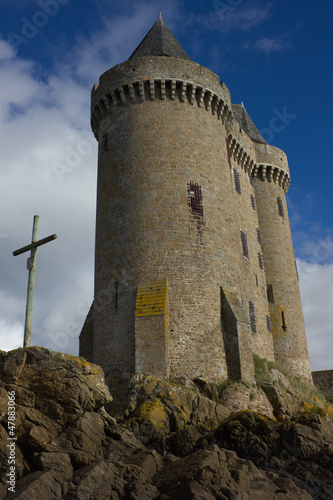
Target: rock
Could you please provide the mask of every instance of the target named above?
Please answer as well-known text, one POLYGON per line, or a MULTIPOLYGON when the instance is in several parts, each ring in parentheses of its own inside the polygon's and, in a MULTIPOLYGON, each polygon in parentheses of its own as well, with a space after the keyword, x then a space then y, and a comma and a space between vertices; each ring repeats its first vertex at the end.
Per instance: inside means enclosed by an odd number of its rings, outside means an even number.
MULTIPOLYGON (((211 400, 201 394, 196 386, 201 385, 206 393, 215 393, 206 383, 198 384, 198 378, 195 385, 189 381, 184 381, 184 386, 164 379, 159 379, 149 376, 145 377, 136 375, 130 381, 122 380, 118 377, 109 377, 110 390, 114 395, 113 401, 106 406, 107 410, 115 416, 118 422, 130 429, 144 444, 148 445, 159 442, 159 450, 165 452, 175 451, 175 446, 183 434, 185 427, 190 426, 207 430, 215 428, 231 414, 225 405, 211 400), (174 440, 163 439, 173 433, 177 433, 174 440), (168 450, 168 442, 172 448, 168 450)), ((203 435, 200 431, 192 434, 192 440, 195 434, 198 438, 203 435)), ((192 449, 195 443, 189 443, 188 449, 192 449)), ((179 451, 181 456, 183 451, 179 451)))
POLYGON ((290 418, 299 408, 300 402, 296 392, 283 374, 278 369, 271 368, 270 372, 271 374, 270 380, 264 380, 261 384, 261 388, 266 395, 273 408, 273 415, 279 420, 285 420, 290 418))
POLYGON ((331 465, 333 460, 333 424, 328 410, 306 411, 306 407, 296 413, 288 413, 289 421, 284 418, 284 406, 280 405, 280 420, 249 409, 234 414, 235 407, 250 405, 267 413, 268 403, 260 390, 237 383, 225 390, 222 401, 218 399, 218 388, 201 380, 173 382, 148 376, 135 376, 128 380, 114 379, 110 385, 113 399, 105 383, 101 369, 80 358, 54 353, 44 349, 33 347, 0 354, 0 416, 0 497, 41 500, 49 499, 78 500, 158 500, 215 499, 290 500, 294 498, 324 500, 333 498, 333 474, 331 465), (7 491, 6 475, 8 471, 9 450, 7 445, 10 440, 7 415, 8 391, 15 391, 15 443, 16 475, 15 494, 7 491), (249 397, 254 390, 258 395, 249 397))
POLYGON ((298 497, 307 500, 313 499, 307 492, 296 486, 291 479, 280 478, 277 474, 261 473, 251 461, 239 459, 236 454, 231 454, 219 449, 216 445, 208 449, 197 451, 186 457, 167 465, 156 476, 154 481, 158 489, 162 494, 160 498, 164 500, 183 500, 188 498, 197 500, 232 499, 240 499, 244 498, 256 500, 261 499, 269 500, 276 498, 283 500, 291 500, 298 497))
POLYGON ((247 410, 232 416, 215 431, 201 439, 197 445, 204 448, 213 443, 220 447, 235 450, 238 456, 242 458, 252 460, 255 465, 265 470, 271 470, 287 476, 295 482, 302 484, 303 489, 314 493, 316 500, 333 498, 333 474, 331 466, 333 462, 333 422, 327 418, 311 414, 304 414, 295 415, 293 421, 281 423, 255 412, 251 412, 247 410))
POLYGON ((230 412, 234 413, 246 409, 255 411, 259 411, 269 417, 273 417, 273 410, 269 400, 263 391, 255 385, 251 386, 242 382, 238 382, 228 386, 224 391, 221 401, 222 403, 230 412))

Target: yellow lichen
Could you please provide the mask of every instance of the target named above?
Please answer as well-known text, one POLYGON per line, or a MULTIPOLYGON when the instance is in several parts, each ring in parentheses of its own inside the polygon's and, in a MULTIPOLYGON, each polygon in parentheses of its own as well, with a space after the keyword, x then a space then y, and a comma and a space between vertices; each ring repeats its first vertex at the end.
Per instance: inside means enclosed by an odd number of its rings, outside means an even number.
POLYGON ((168 417, 163 404, 159 400, 156 399, 147 401, 140 406, 136 411, 137 417, 141 418, 145 418, 149 420, 155 428, 160 430, 164 428, 166 422, 168 417))

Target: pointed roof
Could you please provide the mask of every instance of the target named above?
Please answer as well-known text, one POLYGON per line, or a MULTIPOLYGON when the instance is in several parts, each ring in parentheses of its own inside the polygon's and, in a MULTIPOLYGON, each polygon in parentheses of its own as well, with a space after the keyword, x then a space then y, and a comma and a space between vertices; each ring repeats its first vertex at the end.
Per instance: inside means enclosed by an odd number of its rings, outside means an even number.
POLYGON ((241 104, 232 104, 232 109, 233 115, 236 120, 240 126, 251 139, 264 144, 268 144, 263 138, 250 117, 243 104, 241 104))
POLYGON ((159 56, 163 55, 182 58, 190 60, 190 58, 164 22, 160 11, 158 19, 151 29, 130 57, 129 59, 136 57, 149 56, 159 56))

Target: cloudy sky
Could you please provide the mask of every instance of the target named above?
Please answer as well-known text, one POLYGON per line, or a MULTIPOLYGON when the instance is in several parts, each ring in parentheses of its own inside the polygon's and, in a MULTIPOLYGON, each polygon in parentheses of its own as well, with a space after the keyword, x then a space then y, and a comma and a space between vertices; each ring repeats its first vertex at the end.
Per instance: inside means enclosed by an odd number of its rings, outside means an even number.
POLYGON ((162 10, 163 18, 193 60, 215 71, 230 89, 233 103, 243 103, 265 139, 288 153, 292 182, 287 196, 298 268, 312 370, 333 369, 333 342, 331 313, 333 302, 333 250, 331 146, 332 140, 332 29, 333 5, 332 1, 294 0, 265 1, 257 0, 194 1, 124 0, 16 0, 2 3, 0 21, 0 140, 1 168, 0 199, 1 210, 0 231, 0 349, 9 350, 22 345, 28 272, 25 267, 28 254, 14 257, 11 252, 31 242, 33 215, 40 215, 39 239, 57 232, 58 239, 38 248, 32 344, 78 355, 78 336, 93 297, 94 240, 97 148, 90 127, 90 91, 102 72, 127 59, 157 19, 158 11, 162 10))

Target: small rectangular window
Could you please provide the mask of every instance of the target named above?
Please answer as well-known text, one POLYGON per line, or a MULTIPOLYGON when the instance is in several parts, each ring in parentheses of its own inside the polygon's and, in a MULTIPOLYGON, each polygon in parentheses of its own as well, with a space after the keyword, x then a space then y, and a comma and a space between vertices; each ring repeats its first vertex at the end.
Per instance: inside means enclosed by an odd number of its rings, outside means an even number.
POLYGON ((238 193, 241 194, 241 190, 240 175, 238 171, 235 168, 233 169, 234 177, 235 188, 238 193))
POLYGON ((272 327, 271 320, 269 315, 266 316, 267 322, 267 330, 270 332, 272 332, 272 327))
POLYGON ((256 210, 256 206, 255 199, 253 195, 254 194, 250 194, 251 205, 253 210, 256 210))
POLYGON ((241 230, 241 238, 242 248, 242 252, 245 257, 249 258, 248 244, 247 240, 247 236, 245 232, 241 230))
POLYGON ((259 251, 258 253, 258 259, 259 267, 262 271, 264 269, 263 258, 261 253, 259 251))
POLYGON ((272 286, 272 284, 268 284, 267 287, 267 297, 269 302, 274 303, 273 284, 272 286))
POLYGON ((251 186, 254 186, 254 179, 251 173, 249 177, 249 178, 251 186))
POLYGON ((256 228, 257 234, 257 239, 259 244, 262 245, 262 243, 261 232, 259 228, 258 227, 256 228))
POLYGON ((287 329, 287 327, 285 317, 285 312, 283 311, 281 312, 282 320, 282 328, 285 332, 287 329))
POLYGON ((253 302, 250 301, 249 304, 249 310, 250 320, 251 332, 253 333, 257 333, 256 324, 255 307, 253 302))
POLYGON ((188 202, 191 214, 196 215, 203 216, 203 206, 202 187, 197 184, 193 182, 189 182, 187 186, 188 186, 188 202))
POLYGON ((277 197, 277 200, 278 212, 281 217, 284 217, 284 211, 283 202, 281 197, 277 197))

